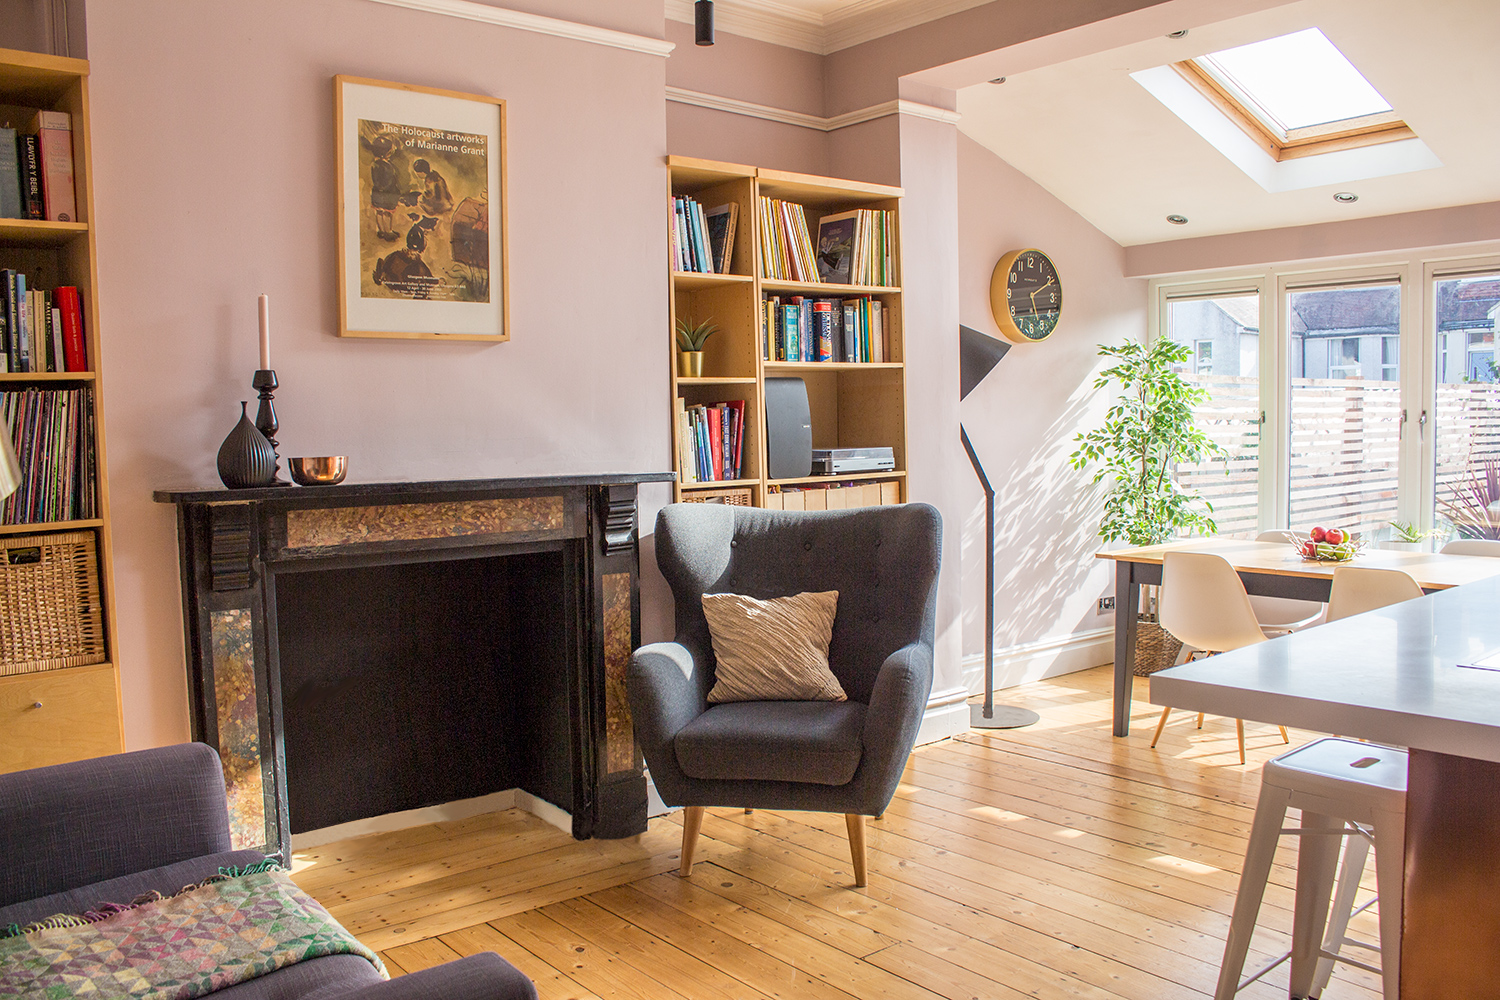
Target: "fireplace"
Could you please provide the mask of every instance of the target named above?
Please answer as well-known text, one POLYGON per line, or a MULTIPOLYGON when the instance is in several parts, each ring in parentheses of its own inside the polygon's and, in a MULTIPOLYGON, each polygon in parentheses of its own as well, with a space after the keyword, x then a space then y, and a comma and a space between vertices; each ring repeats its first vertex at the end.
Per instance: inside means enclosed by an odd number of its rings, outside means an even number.
POLYGON ((629 837, 645 828, 645 787, 623 691, 624 669, 639 638, 636 484, 671 479, 662 474, 231 490, 159 491, 154 498, 177 505, 194 738, 217 747, 224 763, 234 846, 285 852, 292 833, 517 787, 570 813, 575 837, 629 837))

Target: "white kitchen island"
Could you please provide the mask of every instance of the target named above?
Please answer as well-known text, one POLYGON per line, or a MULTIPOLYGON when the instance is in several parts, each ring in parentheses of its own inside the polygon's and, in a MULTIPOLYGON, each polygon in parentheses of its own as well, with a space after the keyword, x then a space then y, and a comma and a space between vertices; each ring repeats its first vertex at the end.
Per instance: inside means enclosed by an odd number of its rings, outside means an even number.
POLYGON ((1161 672, 1150 679, 1151 700, 1157 704, 1386 743, 1410 748, 1405 865, 1406 886, 1401 978, 1403 997, 1460 1000, 1500 997, 1500 671, 1461 667, 1500 650, 1500 579, 1488 579, 1161 672))

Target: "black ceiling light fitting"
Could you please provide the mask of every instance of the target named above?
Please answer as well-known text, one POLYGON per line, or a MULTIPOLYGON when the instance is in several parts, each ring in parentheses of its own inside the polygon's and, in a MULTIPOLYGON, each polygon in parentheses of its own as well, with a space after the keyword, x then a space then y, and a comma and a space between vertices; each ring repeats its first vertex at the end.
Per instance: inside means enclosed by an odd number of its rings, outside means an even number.
POLYGON ((695 44, 699 46, 712 46, 715 42, 714 33, 714 7, 713 0, 695 0, 695 44))

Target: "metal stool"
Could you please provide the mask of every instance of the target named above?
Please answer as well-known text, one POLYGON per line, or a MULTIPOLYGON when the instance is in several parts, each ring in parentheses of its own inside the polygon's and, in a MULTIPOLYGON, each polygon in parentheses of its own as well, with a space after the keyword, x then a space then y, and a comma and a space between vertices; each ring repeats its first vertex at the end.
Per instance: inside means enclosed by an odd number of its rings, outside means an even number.
POLYGON ((1290 997, 1318 997, 1328 982, 1335 959, 1382 975, 1386 999, 1395 1000, 1399 992, 1399 959, 1403 888, 1404 824, 1408 756, 1403 750, 1330 737, 1307 744, 1267 762, 1214 1000, 1231 1000, 1238 991, 1290 958, 1290 997), (1280 834, 1300 835, 1291 951, 1241 982, 1240 978, 1280 834), (1375 845, 1381 948, 1380 968, 1339 955, 1343 945, 1370 947, 1344 938, 1357 888, 1371 842, 1375 845), (1328 917, 1340 842, 1349 837, 1331 922, 1328 917), (1287 808, 1301 809, 1301 827, 1281 829, 1287 808))

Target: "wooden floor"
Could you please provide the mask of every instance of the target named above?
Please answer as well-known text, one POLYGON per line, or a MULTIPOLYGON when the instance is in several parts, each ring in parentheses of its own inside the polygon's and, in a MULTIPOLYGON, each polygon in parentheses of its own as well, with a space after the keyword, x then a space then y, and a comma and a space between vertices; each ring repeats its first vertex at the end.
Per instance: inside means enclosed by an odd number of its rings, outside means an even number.
MULTIPOLYGON (((480 951, 495 950, 533 978, 542 998, 635 998, 655 1000, 914 998, 1196 998, 1212 994, 1263 762, 1285 749, 1274 727, 1247 723, 1248 767, 1236 762, 1233 720, 1211 719, 1198 731, 1189 712, 1175 713, 1158 750, 1147 747, 1157 714, 1138 680, 1129 739, 1110 737, 1109 667, 1004 691, 1004 701, 1040 711, 1042 722, 1021 730, 977 732, 917 749, 885 817, 869 824, 869 886, 854 890, 843 817, 837 815, 710 809, 691 878, 678 877, 680 814, 653 819, 647 833, 627 841, 578 841, 517 810, 356 839, 296 852, 296 879, 353 932, 382 954, 393 976, 480 951)), ((1283 843, 1250 961, 1260 963, 1288 948, 1296 847, 1283 843)), ((1325 998, 1377 998, 1378 976, 1339 966, 1325 998)), ((1240 995, 1258 1000, 1287 996, 1285 964, 1240 995)), ((1356 937, 1377 940, 1374 908, 1355 919, 1356 937)), ((1294 745, 1317 735, 1292 731, 1294 745)))

